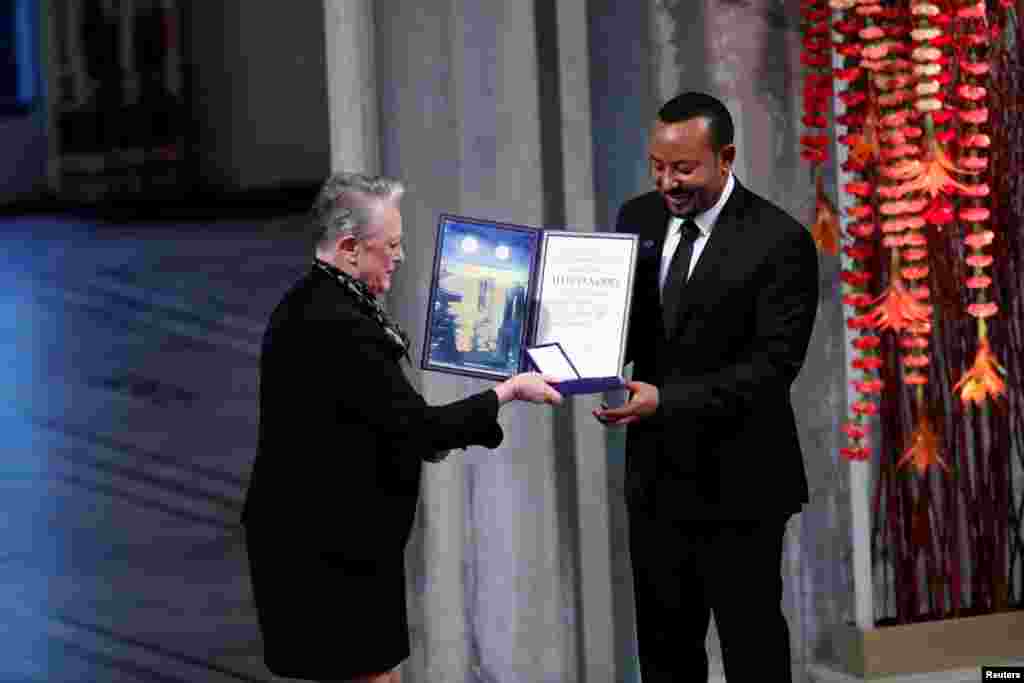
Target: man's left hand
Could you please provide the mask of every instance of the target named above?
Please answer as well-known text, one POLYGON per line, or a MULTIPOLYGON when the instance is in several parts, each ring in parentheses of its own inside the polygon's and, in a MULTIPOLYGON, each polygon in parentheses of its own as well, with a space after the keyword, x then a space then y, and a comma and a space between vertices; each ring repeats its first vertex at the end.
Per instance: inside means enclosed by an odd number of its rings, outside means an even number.
POLYGON ((592 411, 596 419, 607 426, 615 426, 626 425, 654 414, 659 404, 659 391, 657 387, 647 383, 635 381, 630 381, 625 384, 631 395, 629 401, 619 408, 600 408, 592 411))

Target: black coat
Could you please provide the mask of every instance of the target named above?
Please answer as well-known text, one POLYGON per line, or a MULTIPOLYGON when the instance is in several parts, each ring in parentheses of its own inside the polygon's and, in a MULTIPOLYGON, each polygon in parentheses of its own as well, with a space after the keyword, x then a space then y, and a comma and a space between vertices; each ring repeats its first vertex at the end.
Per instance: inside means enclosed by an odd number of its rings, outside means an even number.
POLYGON ((663 198, 654 191, 628 201, 619 212, 617 231, 638 234, 640 244, 626 357, 634 362, 633 378, 659 386, 660 406, 653 417, 629 426, 627 441, 627 499, 631 508, 642 508, 666 520, 748 520, 795 513, 808 498, 808 488, 789 391, 805 358, 818 304, 817 252, 808 231, 785 212, 736 183, 683 292, 674 335, 666 337, 658 286, 659 264, 669 216, 663 198))
POLYGON ((274 311, 264 337, 260 363, 260 402, 258 451, 243 511, 253 588, 268 668, 280 676, 320 679, 343 678, 392 668, 410 654, 405 603, 404 552, 416 512, 422 459, 444 449, 481 445, 494 449, 502 441, 497 395, 489 390, 446 406, 428 407, 403 374, 400 357, 378 323, 360 312, 344 288, 321 269, 315 269, 290 289, 274 311))

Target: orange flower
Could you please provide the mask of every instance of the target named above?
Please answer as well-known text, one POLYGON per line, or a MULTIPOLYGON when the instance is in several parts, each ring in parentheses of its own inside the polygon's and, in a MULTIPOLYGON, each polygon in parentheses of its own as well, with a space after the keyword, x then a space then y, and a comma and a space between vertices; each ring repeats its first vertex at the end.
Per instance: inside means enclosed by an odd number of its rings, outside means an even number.
POLYGON ((868 314, 871 318, 874 326, 881 330, 892 329, 898 332, 909 328, 914 322, 928 322, 931 312, 931 307, 920 303, 912 297, 899 280, 895 280, 873 303, 878 304, 874 310, 868 314))
POLYGON ((840 226, 837 212, 825 191, 823 185, 823 177, 819 174, 817 178, 817 193, 815 213, 815 221, 810 230, 813 239, 821 252, 837 256, 839 247, 840 235, 840 226))
POLYGON ((919 421, 918 426, 911 437, 911 445, 903 454, 896 467, 901 467, 907 464, 912 465, 920 475, 924 474, 931 465, 938 464, 948 473, 949 469, 938 453, 939 447, 939 440, 927 417, 922 417, 919 421))
POLYGON ((858 164, 864 166, 880 158, 880 150, 878 129, 879 125, 877 114, 872 108, 867 112, 863 126, 863 135, 849 135, 849 158, 858 164))
POLYGON ((952 388, 959 392, 962 403, 966 405, 971 402, 980 405, 989 397, 995 399, 1005 394, 1006 386, 1000 375, 1005 375, 1006 371, 996 360, 992 352, 987 338, 982 338, 973 365, 952 388))
POLYGON ((938 193, 948 187, 952 187, 963 192, 970 192, 970 188, 965 184, 954 179, 950 172, 969 175, 978 173, 976 171, 960 168, 954 165, 937 143, 931 142, 929 154, 921 164, 920 172, 907 181, 895 186, 902 196, 918 191, 927 192, 933 200, 938 193))

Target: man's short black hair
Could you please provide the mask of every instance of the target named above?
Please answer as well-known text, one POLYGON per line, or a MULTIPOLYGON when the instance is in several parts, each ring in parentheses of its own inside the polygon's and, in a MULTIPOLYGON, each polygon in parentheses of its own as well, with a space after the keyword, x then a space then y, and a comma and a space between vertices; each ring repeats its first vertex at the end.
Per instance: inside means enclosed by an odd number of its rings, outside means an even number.
POLYGON ((676 96, 664 104, 658 112, 659 120, 667 124, 677 123, 700 117, 705 118, 708 122, 712 148, 717 154, 724 147, 733 143, 734 129, 732 117, 723 103, 711 95, 699 92, 686 92, 676 96))

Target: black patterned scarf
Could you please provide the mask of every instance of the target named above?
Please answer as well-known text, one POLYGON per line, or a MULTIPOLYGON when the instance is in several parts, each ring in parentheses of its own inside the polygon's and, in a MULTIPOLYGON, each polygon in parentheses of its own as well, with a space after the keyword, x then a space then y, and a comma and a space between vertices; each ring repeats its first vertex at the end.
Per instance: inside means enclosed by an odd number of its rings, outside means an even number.
POLYGON ((400 356, 405 355, 407 359, 410 342, 409 337, 401 328, 386 312, 364 282, 339 269, 333 265, 318 258, 314 258, 313 267, 318 268, 336 280, 356 304, 359 310, 379 323, 390 340, 394 345, 400 356))

